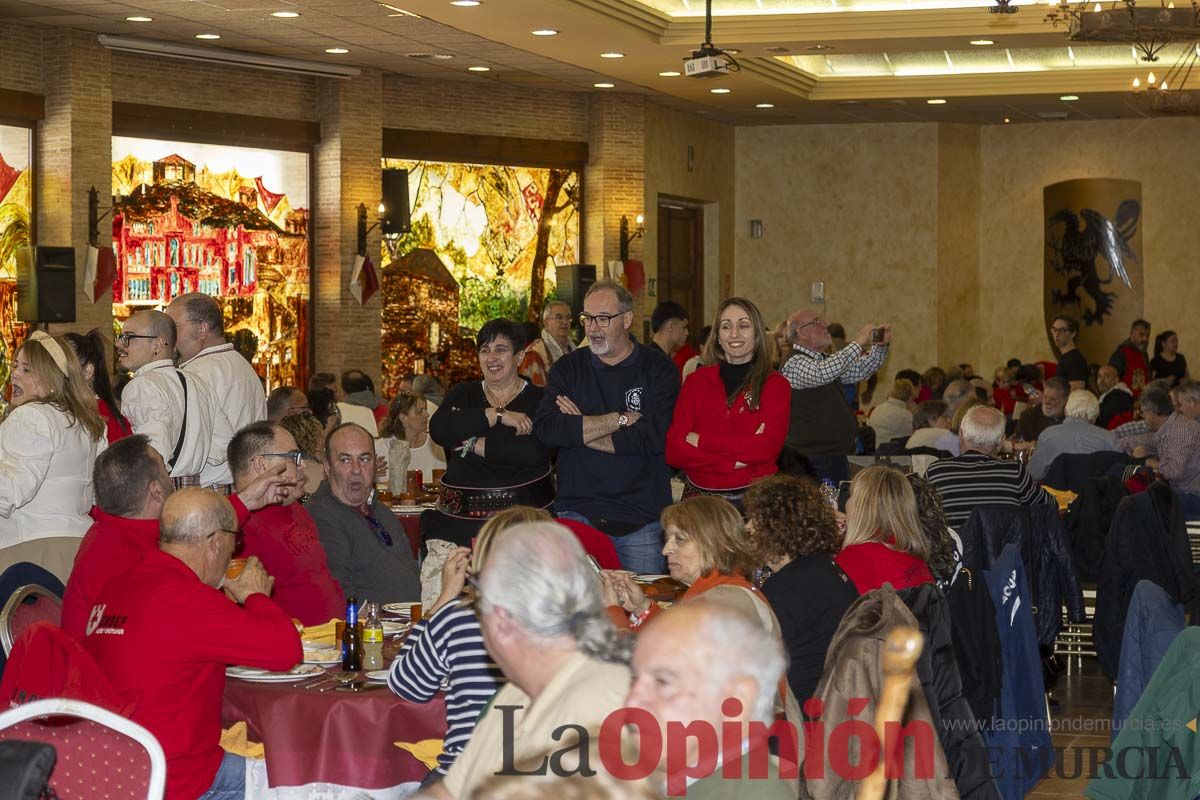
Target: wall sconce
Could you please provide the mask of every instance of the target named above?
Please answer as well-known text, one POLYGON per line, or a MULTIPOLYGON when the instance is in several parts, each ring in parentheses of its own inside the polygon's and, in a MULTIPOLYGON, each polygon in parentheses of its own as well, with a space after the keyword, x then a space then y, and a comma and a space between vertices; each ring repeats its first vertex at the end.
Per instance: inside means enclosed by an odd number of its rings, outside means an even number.
POLYGON ((386 212, 386 205, 381 201, 377 207, 378 217, 374 223, 368 227, 367 207, 361 202, 357 208, 357 251, 358 255, 367 256, 367 236, 371 231, 380 226, 383 220, 383 216, 386 212))
POLYGON ((750 238, 755 239, 762 239, 764 234, 764 229, 762 219, 752 219, 750 222, 750 238))
POLYGON ((636 217, 636 231, 631 236, 629 228, 629 221, 626 215, 622 215, 620 222, 619 253, 619 259, 623 262, 629 261, 629 243, 645 234, 644 215, 638 214, 636 217))
POLYGON ((99 239, 99 223, 106 217, 114 211, 114 207, 110 206, 104 210, 103 214, 100 213, 98 190, 93 186, 88 190, 88 241, 90 245, 96 246, 99 239))

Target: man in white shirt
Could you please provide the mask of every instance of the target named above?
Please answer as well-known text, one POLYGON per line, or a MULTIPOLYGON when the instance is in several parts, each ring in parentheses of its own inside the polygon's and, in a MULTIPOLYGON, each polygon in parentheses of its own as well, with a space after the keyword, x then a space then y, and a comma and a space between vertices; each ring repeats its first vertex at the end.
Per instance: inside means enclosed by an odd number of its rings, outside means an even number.
POLYGON ((212 390, 204 380, 176 369, 173 361, 176 345, 176 330, 173 320, 162 312, 147 310, 135 313, 124 324, 122 333, 115 338, 120 368, 133 372, 133 377, 122 393, 122 410, 136 433, 146 435, 161 456, 177 485, 200 485, 200 473, 208 468, 225 465, 227 444, 233 433, 224 414, 215 414, 212 390))
MULTIPOLYGON (((222 309, 215 299, 203 293, 194 292, 179 296, 167 306, 166 313, 175 323, 177 335, 178 367, 188 375, 200 378, 211 388, 216 402, 214 416, 224 415, 229 429, 235 432, 248 425, 266 418, 266 400, 262 381, 250 365, 224 338, 222 309)), ((233 481, 224 457, 219 465, 210 465, 201 471, 201 485, 224 487, 233 481)), ((225 444, 220 444, 222 450, 230 437, 225 437, 225 444)))

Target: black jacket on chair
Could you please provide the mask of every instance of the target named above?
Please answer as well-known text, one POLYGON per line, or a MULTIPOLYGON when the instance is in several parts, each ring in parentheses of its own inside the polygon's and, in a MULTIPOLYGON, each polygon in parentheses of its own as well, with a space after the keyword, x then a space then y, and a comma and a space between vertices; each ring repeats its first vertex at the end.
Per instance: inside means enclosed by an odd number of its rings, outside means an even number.
POLYGON ((959 533, 963 546, 963 566, 975 571, 988 570, 1006 545, 1012 543, 1019 549, 1033 595, 1035 623, 1040 646, 1051 647, 1062 626, 1061 608, 1065 604, 1071 623, 1083 623, 1085 616, 1082 592, 1057 507, 1052 505, 1022 506, 978 506, 959 533))
POLYGON ((974 715, 963 693, 962 680, 951 637, 951 616, 946 597, 933 583, 899 591, 898 595, 916 618, 925 641, 916 668, 951 775, 963 800, 1000 800, 1000 794, 991 773, 988 755, 974 715))
POLYGON ((1064 519, 1064 523, 1075 567, 1080 580, 1086 582, 1095 582, 1098 578, 1106 541, 1114 515, 1121 501, 1129 495, 1129 491, 1119 479, 1108 475, 1101 477, 1090 477, 1082 488, 1076 491, 1079 496, 1071 504, 1064 519))
POLYGON ((1121 452, 1102 451, 1093 453, 1065 453, 1057 456, 1049 466, 1041 483, 1059 490, 1068 491, 1080 494, 1092 478, 1104 476, 1113 465, 1131 463, 1131 459, 1121 452))
POLYGON ((1098 581, 1093 638, 1101 668, 1113 682, 1118 676, 1122 637, 1129 603, 1136 585, 1141 580, 1152 581, 1164 589, 1173 602, 1188 605, 1196 599, 1197 585, 1184 518, 1175 493, 1166 483, 1159 481, 1145 491, 1121 500, 1107 538, 1098 581))

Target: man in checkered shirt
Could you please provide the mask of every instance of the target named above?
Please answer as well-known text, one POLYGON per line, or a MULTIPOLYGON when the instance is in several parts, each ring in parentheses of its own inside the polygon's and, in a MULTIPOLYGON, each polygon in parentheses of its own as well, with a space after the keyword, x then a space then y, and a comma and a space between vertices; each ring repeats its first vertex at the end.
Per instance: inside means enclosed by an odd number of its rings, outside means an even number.
POLYGON ((869 324, 861 328, 854 340, 832 356, 825 353, 831 342, 826 323, 813 309, 802 309, 788 319, 787 335, 793 349, 779 369, 792 387, 791 417, 787 445, 808 457, 821 475, 835 481, 849 479, 847 455, 854 453, 858 429, 856 416, 845 395, 842 384, 852 384, 867 379, 879 369, 887 355, 891 338, 891 325, 869 324), (873 342, 873 335, 877 330, 879 339, 873 342))

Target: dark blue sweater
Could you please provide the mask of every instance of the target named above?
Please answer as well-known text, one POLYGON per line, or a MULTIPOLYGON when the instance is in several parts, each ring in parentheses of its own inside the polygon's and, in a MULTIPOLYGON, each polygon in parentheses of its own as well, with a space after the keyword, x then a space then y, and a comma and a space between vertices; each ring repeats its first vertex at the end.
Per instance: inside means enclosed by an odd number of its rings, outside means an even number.
POLYGON ((661 510, 671 503, 670 472, 665 460, 665 439, 680 386, 679 372, 669 358, 635 342, 631 355, 617 365, 609 366, 584 347, 558 359, 551 369, 546 390, 535 419, 535 433, 547 447, 558 448, 557 511, 571 511, 584 515, 596 526, 605 530, 605 522, 641 526, 658 520, 661 510), (635 424, 612 434, 615 454, 607 454, 584 445, 582 416, 562 414, 557 408, 556 397, 566 395, 586 417, 635 410, 643 415, 635 424))

